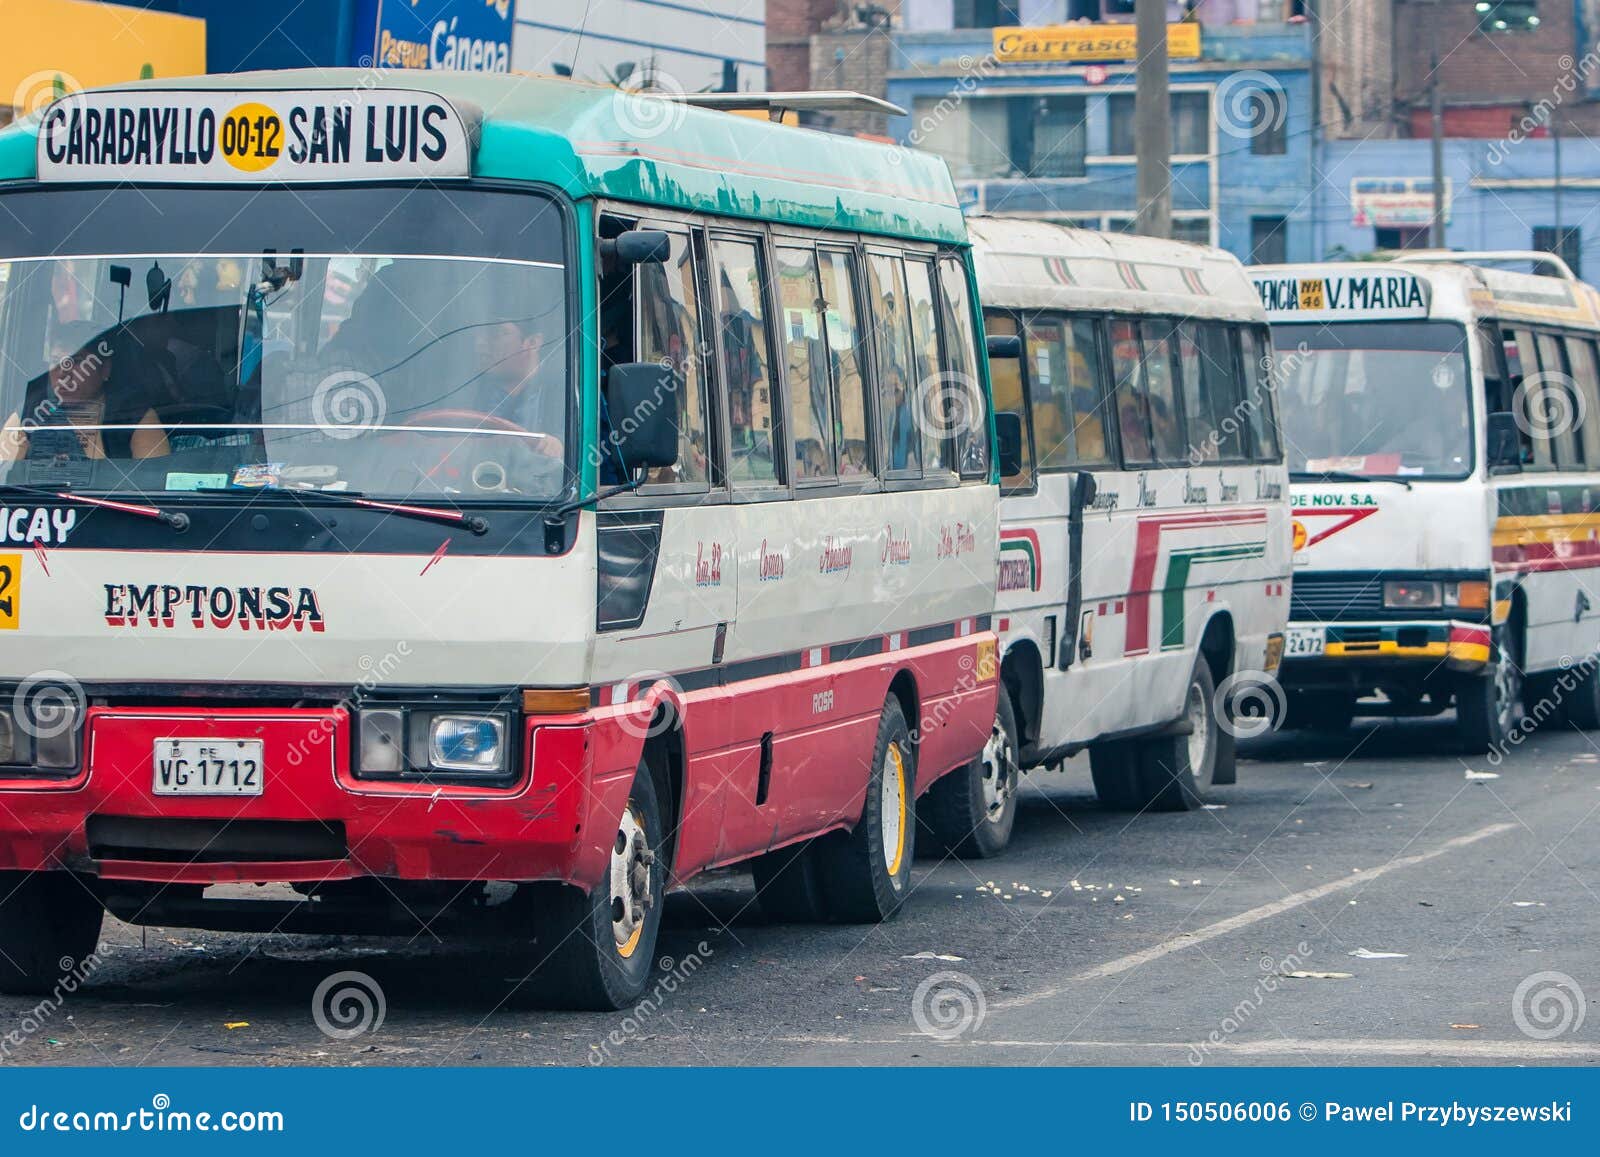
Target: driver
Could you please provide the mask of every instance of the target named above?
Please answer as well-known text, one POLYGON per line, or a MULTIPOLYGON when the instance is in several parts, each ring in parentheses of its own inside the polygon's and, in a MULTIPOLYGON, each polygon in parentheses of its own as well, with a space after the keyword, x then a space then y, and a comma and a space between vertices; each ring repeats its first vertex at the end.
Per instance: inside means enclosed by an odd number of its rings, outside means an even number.
POLYGON ((559 366, 548 366, 543 354, 544 337, 532 320, 513 320, 480 326, 475 337, 477 360, 482 369, 477 379, 459 397, 466 408, 497 418, 507 419, 533 432, 547 435, 532 442, 532 448, 558 458, 562 452, 560 436, 564 417, 564 402, 559 385, 559 366))
POLYGON ((95 323, 75 322, 58 325, 48 345, 49 369, 28 383, 23 410, 7 416, 0 434, 0 463, 47 456, 86 459, 145 459, 165 456, 171 452, 157 413, 147 402, 112 383, 114 350, 95 323), (65 428, 74 428, 75 439, 65 439, 65 428), (105 426, 132 427, 117 429, 101 429, 105 426))

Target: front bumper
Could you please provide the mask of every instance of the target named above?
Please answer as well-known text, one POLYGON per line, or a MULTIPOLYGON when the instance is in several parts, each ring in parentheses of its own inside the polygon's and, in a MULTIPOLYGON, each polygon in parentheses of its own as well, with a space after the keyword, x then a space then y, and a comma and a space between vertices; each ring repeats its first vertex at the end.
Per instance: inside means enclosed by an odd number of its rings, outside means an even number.
POLYGON ((69 780, 0 781, 0 868, 27 870, 68 869, 105 878, 169 883, 316 882, 372 876, 406 879, 582 881, 598 874, 610 842, 587 836, 607 813, 621 812, 634 764, 607 773, 596 771, 596 751, 608 748, 606 728, 587 715, 524 719, 522 773, 513 785, 492 787, 363 781, 350 773, 351 718, 342 707, 269 710, 97 707, 87 713, 82 768, 69 780), (153 752, 158 742, 169 738, 261 739, 265 781, 260 796, 156 796, 153 791, 153 752))
POLYGON ((1336 673, 1388 669, 1419 675, 1439 670, 1467 674, 1479 671, 1491 660, 1491 629, 1487 624, 1448 621, 1438 621, 1290 624, 1291 633, 1296 627, 1320 627, 1326 632, 1322 655, 1285 658, 1279 678, 1286 685, 1322 684, 1336 673))

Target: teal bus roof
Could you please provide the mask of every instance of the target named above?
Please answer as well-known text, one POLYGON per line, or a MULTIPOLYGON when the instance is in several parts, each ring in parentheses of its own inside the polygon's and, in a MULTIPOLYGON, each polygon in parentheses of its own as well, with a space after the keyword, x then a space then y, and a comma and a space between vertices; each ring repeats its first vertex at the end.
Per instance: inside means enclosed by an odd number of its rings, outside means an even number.
MULTIPOLYGON (((666 208, 962 244, 967 234, 949 172, 942 159, 913 150, 628 94, 612 88, 552 77, 456 72, 333 69, 229 74, 130 83, 117 89, 222 90, 356 89, 378 86, 429 91, 452 102, 466 115, 482 115, 473 168, 475 177, 546 182, 577 198, 602 196, 666 208)), ((35 177, 37 121, 28 117, 0 133, 0 181, 35 177)))

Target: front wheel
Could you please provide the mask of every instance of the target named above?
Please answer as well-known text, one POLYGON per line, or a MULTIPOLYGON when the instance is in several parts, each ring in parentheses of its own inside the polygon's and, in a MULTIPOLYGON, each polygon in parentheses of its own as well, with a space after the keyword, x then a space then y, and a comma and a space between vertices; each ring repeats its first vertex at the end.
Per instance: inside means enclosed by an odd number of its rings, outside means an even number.
POLYGON ((1457 730, 1463 745, 1469 753, 1477 754, 1497 748, 1507 742, 1521 721, 1523 705, 1523 675, 1509 633, 1498 627, 1494 634, 1494 643, 1490 669, 1481 675, 1464 678, 1456 690, 1457 730))
POLYGON ((649 764, 641 761, 615 836, 606 881, 587 894, 569 885, 552 894, 539 916, 539 950, 543 958, 538 969, 537 993, 542 1000, 556 1007, 602 1011, 618 1010, 638 1000, 647 985, 661 922, 665 890, 664 823, 649 764))
POLYGON ((1008 844, 1014 825, 1020 776, 1018 729, 1009 695, 1001 689, 991 734, 981 753, 967 765, 943 777, 930 788, 917 812, 924 827, 943 849, 963 858, 984 859, 999 855, 1008 844))
POLYGON ((826 836, 813 844, 828 918, 845 923, 877 923, 892 917, 908 894, 915 837, 915 750, 900 702, 891 694, 882 709, 861 818, 852 831, 826 836))
POLYGON ((102 923, 103 907, 80 879, 63 871, 18 872, 0 870, 0 993, 15 995, 37 995, 51 992, 56 984, 95 952, 102 923))

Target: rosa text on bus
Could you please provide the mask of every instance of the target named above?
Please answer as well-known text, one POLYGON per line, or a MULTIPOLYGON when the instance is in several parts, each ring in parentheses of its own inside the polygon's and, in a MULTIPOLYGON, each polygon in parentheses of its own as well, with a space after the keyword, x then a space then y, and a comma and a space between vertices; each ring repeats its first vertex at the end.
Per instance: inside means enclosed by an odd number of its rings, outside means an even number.
POLYGON ((994 721, 997 467, 965 227, 943 162, 668 100, 547 79, 310 71, 169 82, 68 96, 0 136, 0 419, 0 989, 47 991, 62 958, 90 952, 106 909, 127 921, 247 931, 496 930, 531 946, 530 991, 562 1005, 620 1007, 648 983, 666 890, 708 868, 753 859, 763 905, 781 918, 882 921, 909 892, 918 797, 980 754, 994 721), (206 894, 216 884, 269 884, 262 897, 206 894))

